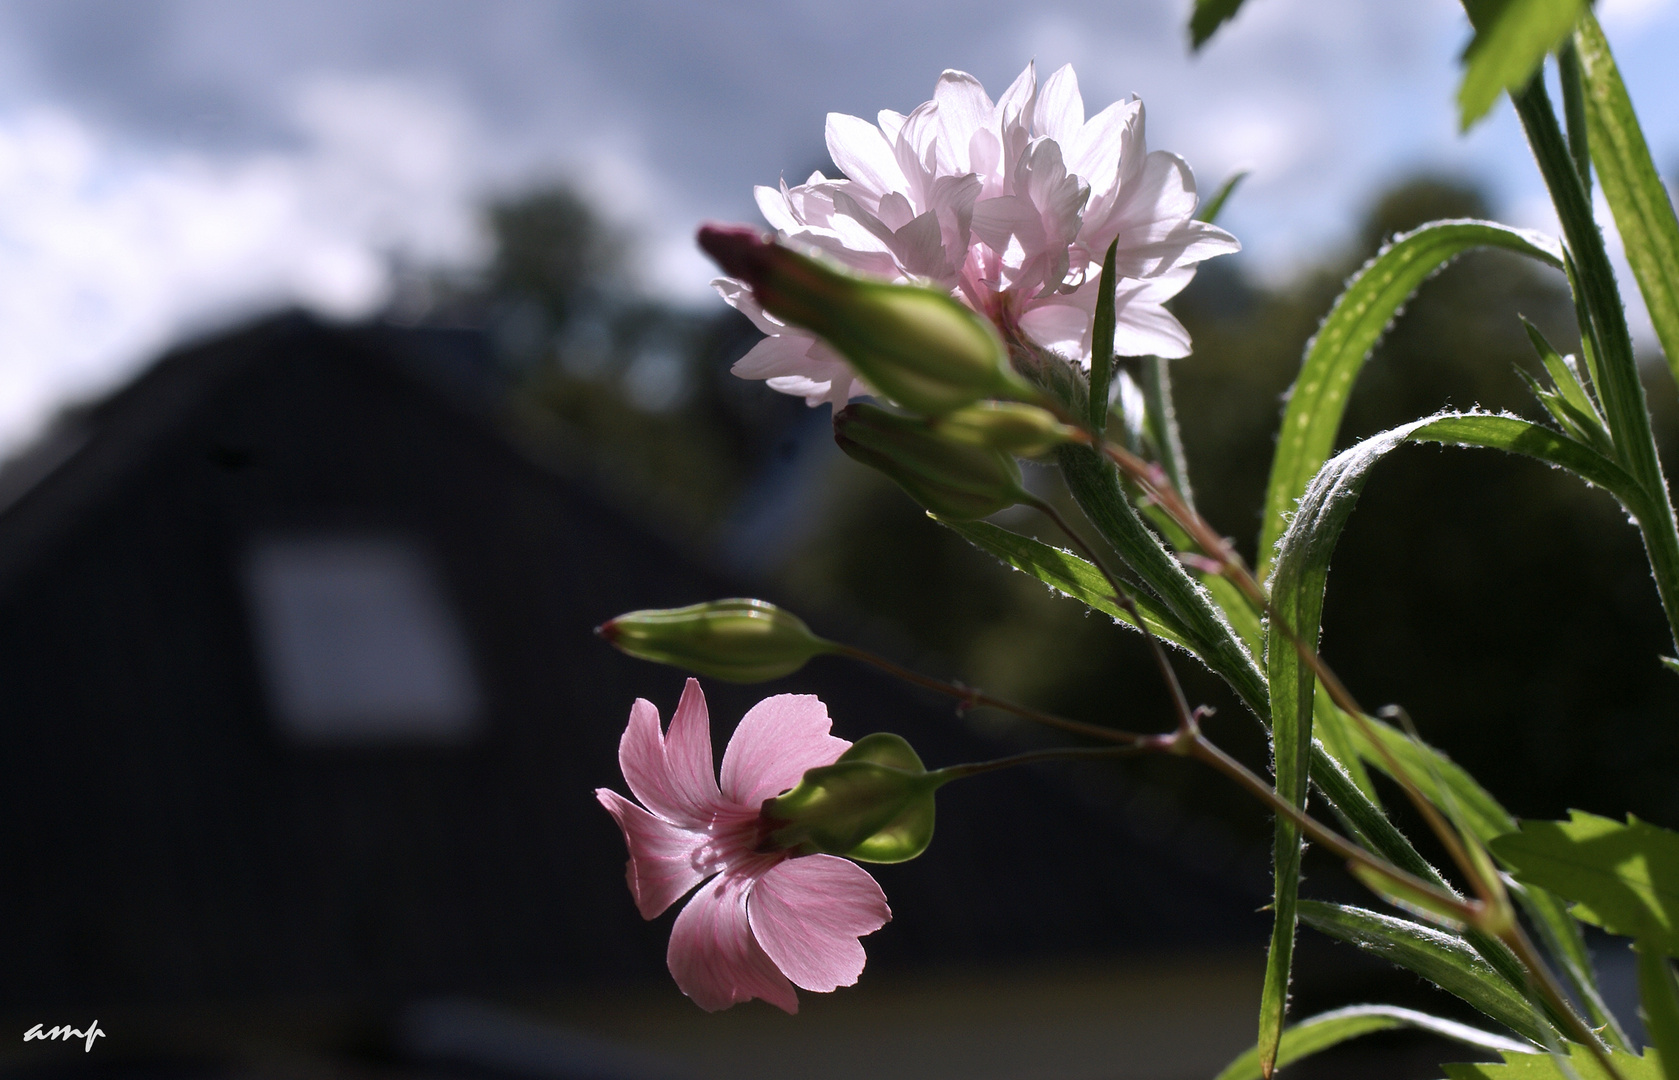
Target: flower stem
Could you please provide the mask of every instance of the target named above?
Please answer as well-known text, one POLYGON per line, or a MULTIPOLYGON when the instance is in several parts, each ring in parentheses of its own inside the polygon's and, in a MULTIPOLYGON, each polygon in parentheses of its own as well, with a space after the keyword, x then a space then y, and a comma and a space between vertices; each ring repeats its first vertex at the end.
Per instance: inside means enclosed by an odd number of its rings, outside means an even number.
POLYGON ((833 642, 833 652, 871 665, 914 685, 957 699, 965 709, 981 706, 997 709, 1043 725, 1090 738, 1129 745, 1142 741, 1149 737, 1130 732, 1062 717, 1028 707, 968 686, 936 679, 904 667, 879 655, 857 647, 833 642))

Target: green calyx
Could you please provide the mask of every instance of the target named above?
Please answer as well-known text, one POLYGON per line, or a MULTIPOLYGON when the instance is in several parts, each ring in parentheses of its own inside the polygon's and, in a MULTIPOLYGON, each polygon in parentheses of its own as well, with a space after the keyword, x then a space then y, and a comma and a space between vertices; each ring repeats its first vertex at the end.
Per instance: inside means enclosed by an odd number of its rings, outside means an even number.
POLYGON ((975 520, 1032 499, 1024 489, 1018 465, 1010 454, 994 448, 950 438, 926 420, 903 416, 866 403, 855 403, 834 414, 835 441, 851 457, 887 475, 930 512, 956 520, 975 520))
POLYGON ((912 747, 898 735, 877 732, 858 741, 832 765, 808 770, 797 787, 764 803, 761 818, 768 850, 791 850, 797 854, 827 853, 866 862, 893 863, 906 861, 920 855, 931 841, 934 824, 934 791, 950 778, 938 773, 928 773, 912 747))
POLYGON ((758 599, 725 599, 678 608, 634 611, 614 618, 596 629, 596 633, 620 650, 638 658, 680 667, 705 676, 743 684, 770 680, 794 673, 814 656, 833 651, 834 645, 813 634, 803 620, 779 607, 758 599))

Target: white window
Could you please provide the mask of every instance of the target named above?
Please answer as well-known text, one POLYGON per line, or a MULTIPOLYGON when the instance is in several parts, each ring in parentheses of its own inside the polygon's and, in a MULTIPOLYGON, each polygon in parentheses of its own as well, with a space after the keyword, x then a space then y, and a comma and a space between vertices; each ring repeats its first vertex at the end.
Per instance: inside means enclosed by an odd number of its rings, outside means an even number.
POLYGON ((394 538, 317 536, 263 539, 251 545, 245 570, 255 642, 273 713, 286 734, 303 743, 326 744, 410 742, 459 743, 473 735, 482 707, 464 636, 451 613, 430 564, 414 546, 394 538))

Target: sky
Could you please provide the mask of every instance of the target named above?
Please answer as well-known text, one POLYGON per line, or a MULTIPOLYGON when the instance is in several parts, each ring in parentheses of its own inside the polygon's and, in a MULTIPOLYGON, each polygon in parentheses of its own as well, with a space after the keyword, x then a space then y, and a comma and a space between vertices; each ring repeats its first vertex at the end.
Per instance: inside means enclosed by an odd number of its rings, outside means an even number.
MULTIPOLYGON (((0 455, 23 445, 61 405, 109 390, 174 342, 289 303, 348 320, 379 312, 401 266, 470 269, 487 254, 480 212, 485 200, 561 180, 575 184, 635 235, 643 288, 682 304, 707 305, 711 272, 690 239, 702 219, 758 221, 750 189, 825 166, 824 114, 911 110, 948 66, 970 71, 999 93, 1030 59, 1043 74, 1072 62, 1090 112, 1134 92, 1147 106, 1149 146, 1184 154, 1209 192, 1237 167, 1254 172, 1221 221, 1244 241, 1243 268, 1262 279, 1280 280, 1347 236, 1379 189, 1425 170, 1481 182, 1504 221, 1555 229, 1509 106, 1460 138, 1451 101, 1467 27, 1456 0, 1251 0, 1206 50, 1191 56, 1183 29, 1190 0, 843 0, 619 0, 609 3, 461 0, 0 0, 0 455)), ((1679 169, 1679 0, 1600 0, 1598 7, 1663 171, 1679 169)))

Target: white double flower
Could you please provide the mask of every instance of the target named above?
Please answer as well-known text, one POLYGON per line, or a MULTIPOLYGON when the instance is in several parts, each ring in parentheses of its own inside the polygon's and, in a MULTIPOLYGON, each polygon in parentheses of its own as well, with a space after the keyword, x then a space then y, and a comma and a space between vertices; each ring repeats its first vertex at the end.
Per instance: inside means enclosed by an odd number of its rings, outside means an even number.
MULTIPOLYGON (((798 187, 756 188, 759 208, 784 241, 811 248, 864 275, 942 286, 993 321, 1006 339, 1023 338, 1087 368, 1102 258, 1117 238, 1116 352, 1122 355, 1187 356, 1190 336, 1163 304, 1189 283, 1200 260, 1240 249, 1234 236, 1194 218, 1198 200, 1192 172, 1178 155, 1146 149, 1143 104, 1135 98, 1113 104, 1087 121, 1075 73, 1066 65, 1039 86, 1030 64, 996 103, 973 76, 952 69, 940 76, 933 98, 907 115, 883 110, 876 125, 851 115, 828 114, 827 149, 845 178, 831 180, 818 171, 798 187)), ((775 390, 837 405, 869 391, 840 356, 810 334, 765 314, 742 283, 723 277, 713 285, 768 336, 733 367, 737 376, 765 379, 775 390)))

